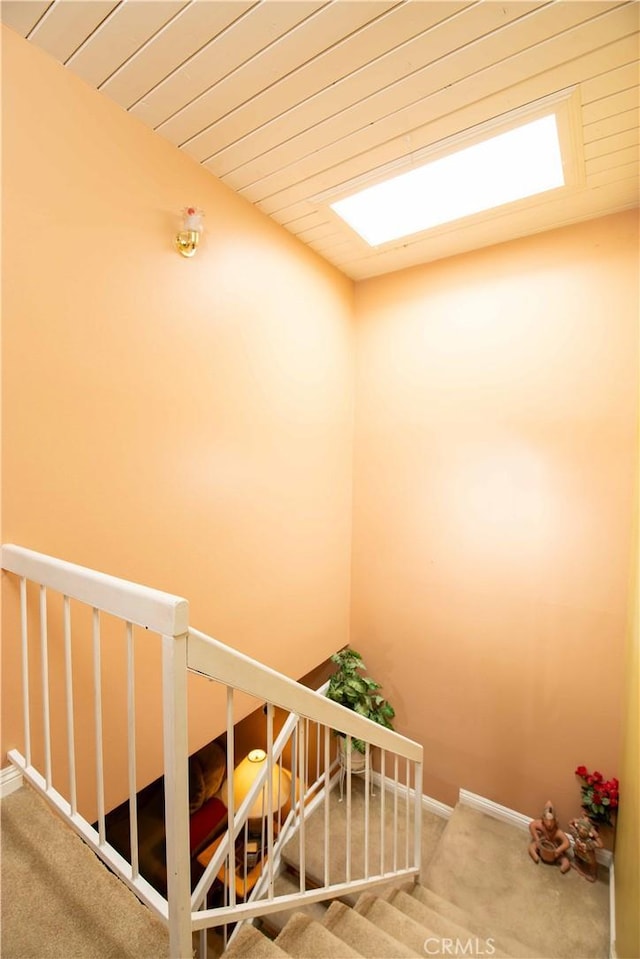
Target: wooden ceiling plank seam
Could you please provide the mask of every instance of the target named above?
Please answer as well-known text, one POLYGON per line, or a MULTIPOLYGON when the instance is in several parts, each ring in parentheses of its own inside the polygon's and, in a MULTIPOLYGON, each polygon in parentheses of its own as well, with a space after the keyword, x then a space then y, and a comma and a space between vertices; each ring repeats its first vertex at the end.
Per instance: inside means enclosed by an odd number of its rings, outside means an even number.
MULTIPOLYGON (((274 201, 283 193, 285 205, 302 196, 321 192, 360 175, 364 168, 375 169, 407 153, 406 143, 401 142, 409 130, 413 141, 417 127, 411 115, 424 112, 427 100, 440 102, 440 117, 456 110, 456 104, 449 102, 445 110, 445 104, 453 99, 464 102, 471 96, 483 99, 545 74, 556 72, 563 64, 564 49, 561 45, 547 46, 546 54, 557 54, 543 63, 542 51, 538 49, 534 57, 535 67, 544 66, 543 70, 522 78, 526 63, 519 57, 510 59, 510 67, 518 69, 520 76, 502 77, 497 68, 503 64, 491 65, 472 77, 467 77, 459 83, 438 91, 419 104, 413 104, 387 116, 378 124, 370 124, 297 160, 290 169, 298 178, 296 183, 280 171, 245 190, 234 183, 234 188, 252 202, 274 201), (386 156, 384 160, 371 160, 372 153, 386 148, 391 142, 399 145, 395 156, 386 156)), ((411 142, 412 152, 430 144, 411 142)), ((598 50, 611 46, 611 42, 605 42, 598 50)), ((583 55, 576 58, 579 67, 583 55)), ((631 45, 636 46, 635 34, 631 45)), ((613 32, 606 39, 611 41, 613 32)), ((617 26, 610 21, 608 26, 617 26)), ((439 142, 439 137, 430 142, 439 142)))
POLYGON ((197 100, 211 87, 231 74, 257 54, 268 47, 284 32, 326 4, 329 0, 289 0, 285 3, 272 2, 266 5, 263 0, 253 6, 178 69, 162 81, 130 110, 157 131, 175 115, 197 100), (302 8, 315 8, 308 12, 302 8))
POLYGON ((583 108, 611 94, 630 87, 637 88, 640 83, 640 62, 636 56, 631 61, 613 69, 606 70, 591 77, 583 82, 581 96, 583 108))
POLYGON ((637 128, 640 122, 640 118, 637 109, 630 109, 601 119, 593 123, 587 124, 583 127, 584 137, 584 143, 586 144, 626 130, 637 128))
POLYGON ((326 213, 317 210, 311 213, 308 213, 285 219, 278 218, 277 222, 288 229, 293 229, 302 230, 321 222, 325 222, 326 218, 326 213))
POLYGON ((112 11, 67 61, 65 65, 96 89, 124 62, 130 58, 140 47, 181 9, 191 0, 158 0, 158 2, 132 4, 122 3, 112 11))
POLYGON ((118 4, 118 0, 92 0, 80 0, 73 3, 54 3, 30 34, 28 39, 63 64, 72 56, 88 36, 94 32, 118 4))
MULTIPOLYGON (((410 115, 424 111, 428 98, 446 91, 460 91, 466 83, 472 96, 478 82, 492 76, 500 76, 507 70, 522 64, 521 71, 541 72, 539 58, 546 54, 554 65, 567 59, 565 31, 553 34, 532 46, 526 29, 519 34, 513 30, 523 23, 522 17, 492 34, 448 54, 420 69, 421 81, 417 86, 415 73, 410 87, 405 79, 378 91, 368 98, 366 113, 361 102, 317 125, 287 144, 287 149, 296 153, 288 165, 284 162, 282 146, 275 148, 265 155, 263 166, 275 168, 272 174, 256 176, 254 160, 242 166, 242 176, 235 172, 234 183, 236 189, 248 188, 248 199, 263 199, 277 192, 272 183, 284 180, 288 166, 295 166, 299 174, 303 161, 320 164, 324 155, 335 156, 337 143, 341 148, 363 135, 369 144, 381 135, 380 130, 395 125, 397 133, 407 133, 415 124, 410 115), (503 54, 496 60, 486 53, 481 45, 490 43, 492 49, 500 48, 503 54), (400 90, 412 99, 402 106, 392 99, 400 90), (477 58, 470 73, 469 53, 473 46, 477 58), (505 47, 505 34, 508 30, 516 48, 505 47), (446 76, 442 74, 444 61, 448 61, 446 76), (360 116, 359 126, 354 129, 353 120, 360 116), (326 144, 322 149, 317 148, 320 141, 326 144)), ((601 11, 599 15, 574 25, 569 32, 580 33, 576 42, 583 38, 583 31, 589 30, 584 44, 596 42, 597 29, 593 22, 614 13, 606 4, 593 4, 601 11)), ((562 10, 567 13, 580 8, 570 5, 562 10)))
MULTIPOLYGON (((52 0, 44 9, 40 16, 29 29, 25 37, 29 42, 33 42, 38 30, 52 17, 54 13, 62 7, 62 0, 52 0)), ((24 8, 27 6, 23 1, 20 5, 24 8)), ((33 4, 33 6, 37 11, 38 4, 33 4)), ((4 2, 1 6, 5 6, 4 2)))
POLYGON ((33 31, 54 4, 55 0, 43 0, 43 2, 34 2, 27 4, 20 0, 4 0, 0 5, 0 18, 4 24, 12 29, 28 41, 33 31))
POLYGON ((623 112, 628 109, 637 109, 640 105, 640 87, 630 87, 582 106, 582 118, 585 125, 598 121, 619 112, 623 112))
POLYGON ((432 25, 417 37, 403 45, 399 51, 391 50, 376 60, 357 69, 329 88, 325 88, 284 113, 253 129, 250 135, 232 143, 203 159, 205 163, 219 154, 224 157, 224 172, 231 172, 246 166, 248 143, 261 137, 263 141, 248 162, 255 162, 272 155, 274 150, 290 142, 297 136, 303 137, 312 135, 318 130, 351 114, 356 115, 373 96, 393 96, 396 88, 406 89, 411 96, 416 77, 469 46, 495 34, 497 25, 503 30, 535 10, 534 4, 509 5, 510 19, 501 25, 498 5, 484 5, 479 2, 462 9, 432 25), (408 52, 422 65, 413 69, 404 67, 399 75, 394 63, 398 55, 404 56, 408 52), (440 45, 449 43, 447 50, 424 66, 423 60, 426 55, 424 44, 440 45), (240 163, 229 162, 229 153, 237 146, 242 158, 240 163), (458 35, 443 40, 442 33, 458 30, 458 35), (275 144, 281 124, 286 124, 281 141, 275 144), (298 129, 291 127, 294 113, 299 123, 298 129), (381 70, 384 65, 391 69, 388 75, 381 70))
POLYGON ((591 158, 585 162, 585 170, 587 177, 592 173, 599 172, 605 169, 612 169, 617 166, 621 166, 634 161, 640 159, 640 142, 638 145, 629 147, 596 157, 591 158))
POLYGON ((621 132, 612 136, 600 139, 584 145, 585 162, 595 157, 599 157, 625 148, 634 146, 638 143, 640 135, 637 127, 635 130, 629 130, 621 132))
MULTIPOLYGON (((195 101, 173 116, 159 131, 175 145, 185 148, 219 122, 248 105, 255 122, 255 98, 268 96, 271 91, 295 75, 309 63, 314 62, 358 33, 363 25, 368 26, 404 5, 396 0, 387 0, 384 11, 372 19, 370 3, 326 5, 288 31, 231 75, 212 86, 195 101)), ((193 147, 186 151, 194 156, 193 147)))
MULTIPOLYGON (((316 203, 312 203, 307 197, 305 199, 279 209, 273 214, 266 214, 274 218, 287 217, 293 219, 311 213, 318 214, 320 209, 316 203)), ((260 203, 255 205, 260 209, 263 209, 260 203)), ((282 222, 279 218, 277 222, 282 222)))
MULTIPOLYGON (((218 118, 179 145, 188 148, 188 152, 202 163, 220 153, 224 146, 219 146, 222 131, 233 122, 235 126, 226 135, 225 144, 229 145, 240 142, 245 136, 258 130, 294 109, 299 109, 329 88, 335 92, 335 86, 364 69, 368 70, 390 55, 397 56, 408 45, 428 31, 429 27, 401 41, 395 41, 392 50, 388 48, 388 36, 383 37, 386 48, 382 53, 371 55, 371 34, 380 27, 390 25, 397 31, 399 18, 406 13, 415 16, 416 5, 398 3, 384 14, 369 21, 358 30, 336 43, 283 78, 235 110, 228 116, 218 118), (360 63, 353 47, 353 39, 364 40, 367 46, 360 63), (346 69, 338 63, 336 67, 327 61, 342 53, 343 49, 347 64, 346 69), (289 95, 288 105, 278 104, 277 96, 287 99, 286 87, 293 85, 293 103, 289 95), (311 73, 310 79, 302 75, 311 73)), ((477 4, 478 0, 460 0, 446 6, 447 14, 443 15, 444 7, 434 17, 436 24, 449 19, 470 6, 477 4)))
POLYGON ((599 171, 595 171, 588 175, 587 180, 587 186, 592 189, 600 186, 620 180, 634 179, 640 183, 639 175, 640 167, 638 161, 619 166, 613 167, 599 171))
POLYGON ((335 222, 333 223, 325 223, 315 227, 300 231, 294 230, 288 230, 299 238, 303 242, 307 242, 311 240, 318 240, 330 237, 339 237, 341 234, 335 222))
POLYGON ((100 86, 101 90, 125 108, 129 110, 176 71, 182 68, 187 61, 198 53, 220 33, 256 4, 257 0, 235 0, 231 3, 214 3, 192 2, 180 11, 123 64, 100 86), (152 58, 159 62, 160 76, 148 77, 151 67, 147 60, 152 58), (181 44, 176 36, 176 26, 187 34, 187 38, 181 42, 187 45, 186 50, 181 50, 181 44), (209 31, 214 30, 213 36, 209 33, 206 39, 201 36, 206 23, 209 31), (211 10, 220 18, 217 22, 211 20, 211 10), (228 18, 221 13, 228 10, 232 14, 228 18), (163 54, 170 64, 163 65, 163 54), (161 50, 164 43, 170 48, 165 51, 161 50), (188 39, 193 32, 193 40, 188 39), (135 75, 141 73, 140 79, 135 75))
POLYGON ((353 256, 353 252, 351 247, 346 241, 334 244, 326 244, 320 241, 311 240, 306 244, 326 259, 328 259, 335 264, 335 257, 341 255, 349 255, 353 256))

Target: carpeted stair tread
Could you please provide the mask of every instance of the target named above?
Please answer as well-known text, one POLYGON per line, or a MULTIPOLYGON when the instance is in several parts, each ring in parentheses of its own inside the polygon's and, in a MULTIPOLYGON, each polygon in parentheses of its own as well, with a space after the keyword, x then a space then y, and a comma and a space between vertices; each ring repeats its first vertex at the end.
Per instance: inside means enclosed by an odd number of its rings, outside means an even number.
MULTIPOLYGON (((315 919, 319 922, 323 921, 327 911, 327 904, 323 902, 317 902, 304 905, 298 904, 290 910, 284 910, 268 914, 262 917, 261 926, 271 938, 275 939, 279 933, 294 914, 300 912, 315 919)), ((294 876, 289 871, 284 871, 276 876, 274 882, 274 893, 276 897, 299 893, 300 889, 299 878, 294 876)))
POLYGON ((574 869, 563 875, 557 866, 535 865, 526 853, 529 840, 527 831, 459 802, 422 877, 423 883, 443 898, 452 902, 488 927, 527 945, 534 953, 547 959, 600 959, 609 953, 609 894, 607 870, 601 866, 597 883, 587 883, 574 869))
POLYGON ((357 959, 362 955, 349 946, 318 922, 300 913, 295 913, 274 942, 293 959, 357 959))
POLYGON ((496 930, 491 928, 488 924, 477 919, 464 910, 438 895, 430 889, 417 883, 411 891, 412 897, 447 919, 450 919, 462 926, 469 929, 474 935, 486 939, 495 938, 499 947, 514 959, 540 959, 539 951, 524 944, 510 936, 500 935, 496 938, 496 930))
POLYGON ((2 799, 1 861, 2 869, 2 893, 1 952, 3 957, 81 957, 85 959, 126 959, 152 956, 156 959, 169 955, 169 937, 165 924, 140 902, 122 881, 104 866, 88 846, 52 810, 46 801, 28 785, 24 786, 2 799))
POLYGON ((288 956, 277 944, 266 937, 253 926, 249 924, 244 924, 224 953, 225 959, 281 959, 288 956))
POLYGON ((440 943, 440 937, 432 930, 425 927, 418 922, 407 916, 388 902, 370 894, 362 894, 354 908, 360 914, 394 938, 401 942, 420 955, 425 956, 424 944, 426 939, 432 939, 434 943, 440 943))
POLYGON ((509 959, 508 954, 501 950, 496 937, 489 937, 490 941, 478 936, 469 928, 449 918, 444 917, 412 896, 401 890, 394 890, 386 900, 405 915, 431 930, 439 937, 456 940, 462 943, 472 943, 477 952, 483 951, 492 955, 497 959, 509 959))
POLYGON ((475 921, 469 913, 449 900, 440 896, 428 887, 421 884, 416 884, 411 891, 412 896, 444 917, 449 918, 461 925, 466 925, 472 929, 475 921))
POLYGON ((324 924, 326 928, 343 941, 368 959, 408 959, 424 955, 413 950, 372 923, 365 917, 343 903, 334 901, 325 915, 324 924))

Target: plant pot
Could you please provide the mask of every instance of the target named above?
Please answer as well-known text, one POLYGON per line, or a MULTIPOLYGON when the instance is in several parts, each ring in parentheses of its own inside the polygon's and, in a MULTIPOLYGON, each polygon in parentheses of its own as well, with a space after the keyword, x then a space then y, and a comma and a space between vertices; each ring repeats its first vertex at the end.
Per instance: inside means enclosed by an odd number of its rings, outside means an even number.
MULTIPOLYGON (((351 747, 351 773, 357 773, 365 772, 366 764, 366 755, 351 747)), ((346 771, 347 768, 347 742, 345 737, 339 735, 338 740, 338 756, 340 764, 346 771)))

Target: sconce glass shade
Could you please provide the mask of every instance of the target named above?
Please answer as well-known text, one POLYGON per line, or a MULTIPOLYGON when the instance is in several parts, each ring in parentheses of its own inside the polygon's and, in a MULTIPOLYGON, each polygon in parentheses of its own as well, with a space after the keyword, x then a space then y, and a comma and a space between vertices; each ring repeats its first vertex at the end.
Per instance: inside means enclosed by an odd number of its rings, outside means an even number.
MULTIPOLYGON (((234 770, 233 779, 234 804, 237 809, 248 793, 255 780, 262 771, 267 761, 266 753, 261 749, 254 749, 246 756, 234 770)), ((272 780, 273 812, 277 812, 288 802, 291 791, 291 774, 285 769, 276 764, 273 769, 272 780)), ((259 819, 267 814, 267 789, 266 784, 249 811, 248 819, 259 819)), ((221 796, 225 798, 227 786, 226 781, 221 790, 221 796)))
POLYGON ((201 211, 194 207, 188 207, 182 210, 183 222, 183 228, 175 237, 176 247, 181 254, 186 257, 190 257, 194 255, 198 246, 203 229, 202 219, 205 214, 201 211))

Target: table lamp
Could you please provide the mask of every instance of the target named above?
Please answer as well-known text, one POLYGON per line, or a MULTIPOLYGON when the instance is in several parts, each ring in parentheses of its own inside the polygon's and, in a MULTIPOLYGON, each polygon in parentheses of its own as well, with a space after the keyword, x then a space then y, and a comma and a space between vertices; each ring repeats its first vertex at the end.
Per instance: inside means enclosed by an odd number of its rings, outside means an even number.
MULTIPOLYGON (((267 760, 267 753, 261 749, 252 749, 233 771, 233 783, 234 805, 236 809, 240 806, 258 776, 263 770, 267 760)), ((291 791, 291 773, 275 763, 272 774, 272 791, 273 813, 277 813, 288 802, 291 791)), ((248 820, 261 820, 267 813, 267 788, 266 783, 264 789, 259 793, 248 814, 248 820)), ((225 797, 227 787, 225 783, 222 788, 221 795, 225 797)))

